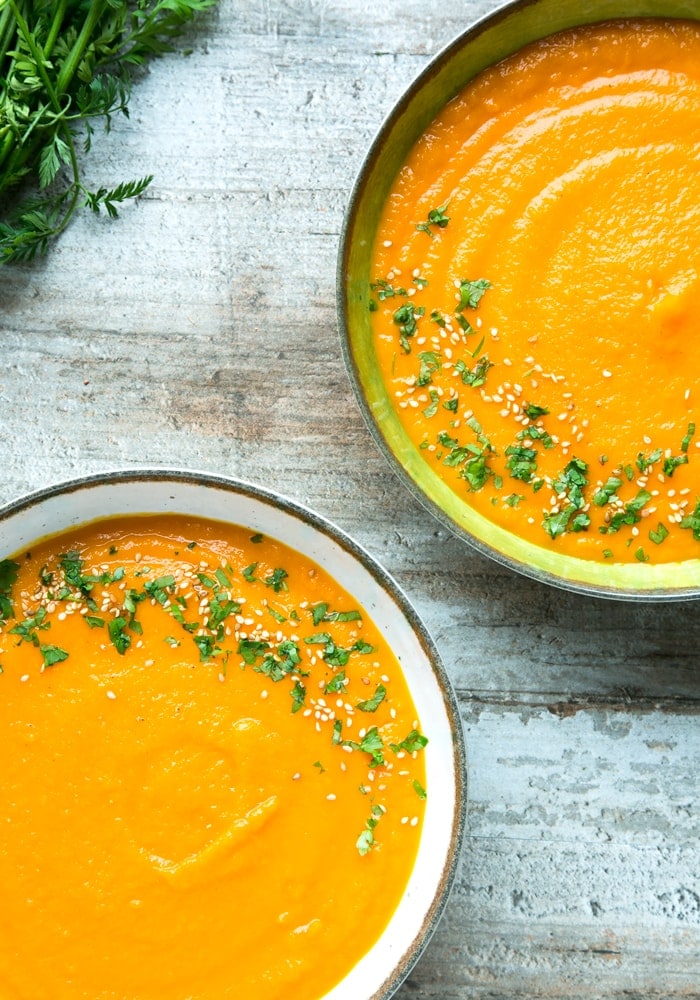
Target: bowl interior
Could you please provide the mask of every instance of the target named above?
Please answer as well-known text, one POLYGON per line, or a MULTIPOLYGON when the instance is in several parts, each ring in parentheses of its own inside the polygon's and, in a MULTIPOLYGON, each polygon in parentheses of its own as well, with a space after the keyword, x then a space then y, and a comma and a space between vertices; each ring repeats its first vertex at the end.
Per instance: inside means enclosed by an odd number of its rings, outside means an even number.
POLYGON ((533 544, 487 520, 458 495, 431 469, 404 431, 382 379, 374 350, 369 307, 372 250, 383 204, 408 153, 437 112, 479 72, 539 38, 571 27, 615 18, 654 16, 699 19, 697 4, 679 0, 516 0, 473 26, 441 52, 405 92, 377 134, 359 174, 346 215, 338 263, 337 297, 343 351, 350 379, 371 434, 405 485, 444 525, 485 554, 518 571, 543 582, 599 596, 632 599, 685 599, 698 596, 700 581, 700 559, 663 565, 603 565, 558 553, 533 544))
POLYGON ((282 541, 315 561, 344 586, 371 615, 401 664, 428 739, 425 760, 429 793, 418 856, 404 898, 382 937, 346 978, 327 995, 327 1000, 351 1000, 387 997, 396 989, 424 947, 446 902, 458 858, 464 825, 466 768, 459 717, 451 687, 429 635, 397 585, 368 554, 336 528, 304 508, 253 485, 207 476, 162 471, 98 476, 56 486, 14 503, 0 511, 0 559, 28 548, 34 541, 97 519, 124 514, 178 513, 242 525, 282 541))

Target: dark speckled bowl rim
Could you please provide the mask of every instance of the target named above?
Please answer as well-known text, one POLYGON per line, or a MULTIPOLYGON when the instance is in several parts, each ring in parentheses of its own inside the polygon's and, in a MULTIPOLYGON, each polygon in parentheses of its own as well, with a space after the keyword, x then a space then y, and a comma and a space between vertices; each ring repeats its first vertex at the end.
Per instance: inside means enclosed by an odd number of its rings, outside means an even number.
MULTIPOLYGON (((485 15, 474 20, 434 56, 403 92, 384 119, 369 147, 353 185, 343 218, 336 269, 336 306, 342 352, 348 376, 364 421, 376 444, 400 482, 449 531, 487 558, 539 583, 586 596, 633 602, 661 602, 697 600, 700 596, 700 560, 690 560, 675 564, 666 564, 668 579, 672 578, 673 570, 692 566, 690 579, 682 584, 668 583, 658 586, 634 586, 628 582, 607 583, 578 578, 540 566, 531 565, 526 558, 503 552, 493 544, 457 522, 411 475, 391 446, 364 392, 358 363, 353 347, 353 335, 349 312, 349 261, 358 212, 373 179, 373 171, 384 146, 403 115, 425 88, 457 57, 486 32, 498 27, 505 20, 541 6, 556 5, 559 0, 509 0, 485 15)), ((571 26, 598 22, 621 17, 668 17, 700 20, 700 11, 691 0, 628 0, 590 0, 569 0, 581 15, 571 26)), ((571 556, 568 561, 573 568, 592 561, 571 556)), ((443 105, 457 93, 461 87, 446 94, 443 105)), ((538 36, 543 37, 555 29, 547 29, 538 36)), ((471 78, 466 75, 462 87, 471 78)), ((586 576, 590 569, 581 569, 586 576)))
MULTIPOLYGON (((457 874, 466 828, 467 804, 467 756, 463 729, 454 689, 432 638, 417 612, 400 586, 368 550, 332 522, 301 503, 268 488, 245 480, 206 472, 159 467, 136 469, 123 469, 100 472, 59 482, 26 494, 0 507, 0 527, 15 516, 48 500, 93 488, 147 483, 156 481, 219 490, 234 496, 243 496, 279 510, 333 541, 363 567, 395 602, 419 643, 436 679, 451 728, 453 762, 456 792, 452 815, 452 827, 448 853, 430 905, 419 931, 407 945, 385 981, 368 1000, 389 1000, 400 986, 423 953, 442 916, 457 874)), ((47 523, 45 534, 30 539, 13 552, 58 533, 47 523)), ((102 520, 105 515, 96 510, 94 518, 77 517, 75 526, 102 520)), ((157 513, 161 509, 154 504, 152 510, 146 505, 136 513, 157 513)), ((172 512, 189 513, 174 506, 172 512)), ((14 554, 0 552, 0 559, 14 554)), ((57 531, 71 530, 69 525, 57 531)))

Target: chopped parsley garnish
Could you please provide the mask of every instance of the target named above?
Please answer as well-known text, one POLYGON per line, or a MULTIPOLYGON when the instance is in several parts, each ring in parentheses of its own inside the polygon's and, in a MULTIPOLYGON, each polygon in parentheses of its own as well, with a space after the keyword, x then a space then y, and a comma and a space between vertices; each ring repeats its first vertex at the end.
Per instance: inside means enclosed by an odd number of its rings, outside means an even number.
POLYGON ((16 581, 19 568, 19 564, 9 559, 4 559, 0 561, 0 624, 13 616, 13 607, 11 597, 13 585, 16 581))
POLYGON ((67 659, 69 654, 64 650, 57 646, 53 645, 43 645, 42 643, 39 647, 43 660, 43 667, 48 668, 67 659))
POLYGON ((531 403, 527 403, 523 408, 524 413, 529 419, 535 420, 542 416, 546 415, 550 412, 548 408, 531 403))
POLYGON ((266 651, 270 648, 270 644, 265 641, 246 639, 240 639, 237 651, 239 655, 243 658, 244 663, 251 666, 255 664, 258 658, 264 656, 266 651))
POLYGON ((46 609, 41 605, 34 614, 19 622, 9 630, 10 634, 15 634, 20 636, 20 642, 28 642, 39 647, 39 640, 37 635, 37 631, 42 630, 46 630, 50 627, 50 623, 46 621, 47 615, 46 609))
POLYGON ((416 224, 416 230, 427 233, 432 239, 434 235, 431 227, 435 226, 441 229, 445 229, 451 218, 446 215, 447 203, 428 212, 427 221, 416 224))
POLYGON ((471 489, 476 490, 482 489, 489 477, 493 476, 496 487, 500 488, 500 477, 497 477, 489 465, 487 460, 496 452, 476 419, 472 417, 466 423, 477 436, 477 443, 470 443, 466 445, 460 445, 458 441, 445 432, 441 432, 438 436, 438 441, 444 448, 449 449, 443 460, 443 464, 452 467, 462 467, 459 473, 460 477, 466 479, 471 489))
POLYGON ((298 679, 291 690, 290 694, 293 702, 292 709, 292 713, 296 713, 303 708, 305 701, 306 693, 306 689, 303 683, 298 679))
POLYGON ((373 647, 361 640, 356 641, 348 650, 337 645, 328 632, 320 632, 304 639, 305 643, 311 645, 323 645, 322 658, 328 665, 341 667, 346 665, 352 652, 367 653, 373 651, 373 647))
POLYGON ((590 525, 590 516, 580 509, 585 506, 584 490, 588 483, 587 476, 588 464, 581 459, 573 458, 553 483, 553 489, 564 505, 553 511, 544 514, 542 525, 553 540, 568 530, 574 532, 587 530, 590 525))
POLYGON ((610 534, 615 533, 621 529, 624 525, 632 525, 638 523, 641 519, 641 511, 646 504, 651 498, 651 493, 642 489, 637 493, 636 497, 627 502, 621 510, 617 510, 612 515, 608 524, 600 527, 600 532, 604 534, 610 534))
POLYGON ((428 384, 432 381, 432 376, 435 372, 440 370, 442 364, 440 354, 433 351, 423 351, 418 354, 420 362, 419 374, 416 379, 416 386, 424 386, 428 384))
POLYGON ((313 623, 317 625, 322 622, 347 622, 361 620, 361 614, 358 610, 354 609, 346 611, 328 611, 329 605, 326 603, 321 603, 313 607, 313 623))
POLYGON ((417 330, 417 321, 424 315, 425 311, 424 307, 417 308, 411 303, 405 303, 394 312, 393 321, 399 328, 399 340, 403 349, 407 354, 411 350, 409 341, 415 334, 417 330))
POLYGON ((680 523, 680 527, 684 529, 688 529, 692 531, 693 537, 696 541, 700 541, 700 501, 699 499, 693 512, 683 517, 680 523))
POLYGON ((527 483, 531 482, 537 470, 537 451, 532 448, 519 445, 511 445, 506 448, 505 453, 507 457, 506 466, 512 478, 527 483))
POLYGON ((483 355, 477 362, 473 368, 469 368, 464 359, 459 359, 455 364, 454 369, 461 375, 461 379, 464 384, 474 388, 479 388, 485 384, 489 369, 493 367, 493 363, 489 360, 487 355, 483 355))
POLYGON ((663 466, 664 475, 672 477, 677 467, 681 465, 688 464, 689 459, 687 454, 684 452, 678 456, 669 456, 664 459, 663 466))
POLYGON ((419 781, 416 778, 413 782, 413 787, 415 791, 419 798, 423 800, 427 799, 427 793, 425 789, 419 781))
POLYGON ((345 693, 346 679, 345 671, 341 669, 324 685, 324 695, 337 694, 341 694, 345 693))
POLYGON ((610 476, 604 485, 599 488, 593 495, 593 503, 597 506, 603 506, 611 500, 615 496, 618 489, 623 485, 623 481, 618 477, 614 476, 610 476))
POLYGON ((428 744, 428 739, 418 731, 416 729, 412 729, 404 740, 397 744, 390 744, 392 750, 396 753, 403 751, 411 754, 421 750, 428 744))
POLYGON ((344 745, 348 746, 355 750, 359 750, 370 755, 372 768, 384 765, 384 743, 377 727, 373 726, 368 730, 363 738, 358 742, 348 740, 344 741, 344 745))
POLYGON ((265 578, 264 582, 267 586, 272 588, 275 593, 288 590, 288 585, 286 581, 288 576, 287 571, 281 568, 276 568, 265 578))
POLYGON ((438 410, 439 398, 438 392, 430 389, 429 394, 431 402, 422 412, 425 417, 429 419, 435 416, 438 410))
POLYGON ((131 637, 126 633, 127 621, 122 615, 110 620, 108 624, 108 632, 110 639, 120 655, 124 655, 131 644, 131 637))
POLYGON ((284 640, 278 645, 276 654, 266 651, 262 657, 261 663, 257 663, 258 655, 253 662, 254 670, 267 676, 274 682, 278 682, 291 674, 305 675, 309 672, 300 669, 301 658, 298 645, 292 639, 284 640))
POLYGON ((394 287, 385 280, 381 279, 370 284, 370 290, 377 292, 377 298, 381 301, 399 296, 405 297, 407 294, 407 290, 400 286, 394 287))
POLYGON ((649 537, 652 542, 657 545, 662 543, 668 535, 669 531, 663 523, 659 522, 657 529, 650 529, 649 533, 649 537))
POLYGON ((460 300, 457 309, 460 312, 467 308, 477 308, 485 292, 491 287, 491 283, 485 279, 470 280, 466 279, 461 281, 459 286, 460 300))
POLYGON ((378 684, 376 688, 375 693, 371 698, 357 703, 356 708, 361 711, 369 713, 375 712, 386 697, 386 687, 382 684, 378 684))
POLYGON ((681 452, 687 452, 692 438, 694 436, 696 427, 695 428, 695 423, 688 423, 688 428, 686 434, 683 439, 681 445, 681 452))
MULTIPOLYGON (((169 574, 160 577, 152 581, 147 581, 144 585, 144 589, 147 595, 153 599, 162 606, 166 605, 170 599, 172 591, 176 584, 175 577, 169 574)), ((202 574, 199 575, 201 580, 202 574)))
POLYGON ((373 804, 371 808, 370 817, 366 820, 365 827, 360 834, 356 842, 356 846, 360 855, 365 857, 376 844, 374 831, 383 814, 383 810, 381 806, 373 804))
POLYGON ((636 464, 639 471, 643 474, 647 473, 655 463, 659 461, 663 454, 662 449, 657 449, 648 455, 645 455, 641 452, 638 453, 636 460, 636 464))
POLYGON ((201 662, 208 662, 217 654, 222 651, 216 645, 216 641, 215 637, 209 634, 199 634, 193 636, 193 640, 199 651, 201 662))
POLYGON ((536 426, 530 426, 517 433, 516 438, 521 441, 540 441, 545 449, 550 449, 554 447, 554 441, 549 432, 543 428, 536 426))

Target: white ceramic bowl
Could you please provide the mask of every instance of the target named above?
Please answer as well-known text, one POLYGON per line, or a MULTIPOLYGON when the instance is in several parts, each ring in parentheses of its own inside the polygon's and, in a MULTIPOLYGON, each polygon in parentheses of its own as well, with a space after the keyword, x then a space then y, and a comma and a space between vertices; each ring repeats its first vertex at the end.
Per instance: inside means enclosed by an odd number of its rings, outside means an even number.
POLYGON ((399 587, 366 551, 336 527, 300 505, 251 484, 205 474, 164 470, 114 472, 65 482, 27 496, 0 509, 0 559, 26 549, 39 539, 104 517, 145 513, 181 513, 241 525, 275 538, 313 560, 334 577, 364 606, 401 662, 424 732, 430 736, 425 755, 429 793, 417 861, 403 898, 387 928, 371 950, 323 1000, 385 1000, 394 993, 424 949, 443 910, 455 872, 464 831, 466 800, 465 750, 457 707, 451 685, 428 633, 399 587))

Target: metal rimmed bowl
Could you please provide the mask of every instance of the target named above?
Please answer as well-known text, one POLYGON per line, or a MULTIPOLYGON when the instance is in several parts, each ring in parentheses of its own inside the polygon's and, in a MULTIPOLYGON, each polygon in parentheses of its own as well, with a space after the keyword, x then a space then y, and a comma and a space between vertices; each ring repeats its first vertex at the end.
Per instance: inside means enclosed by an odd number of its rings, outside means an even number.
POLYGON ((385 1000, 393 994, 423 951, 442 913, 455 875, 464 832, 466 801, 466 761, 459 715, 451 685, 428 633, 399 587, 365 550, 332 524, 307 509, 264 488, 236 480, 206 474, 161 469, 112 472, 64 482, 29 495, 0 509, 0 560, 30 549, 37 541, 105 518, 136 514, 180 514, 242 526, 279 541, 313 561, 334 578, 365 608, 400 662, 429 743, 425 750, 426 779, 429 792, 417 859, 402 900, 380 939, 324 1000, 385 1000))
POLYGON ((379 368, 370 321, 371 258, 381 213, 392 186, 414 145, 440 110, 478 74, 535 41, 562 30, 617 18, 654 17, 700 19, 697 4, 678 0, 515 0, 474 24, 438 54, 402 95, 382 126, 370 148, 353 189, 342 231, 337 278, 337 301, 343 353, 353 388, 370 432, 401 481, 443 525, 485 555, 537 581, 590 595, 631 600, 679 600, 700 597, 700 558, 650 565, 601 562, 568 555, 529 541, 485 517, 469 503, 468 494, 458 495, 428 463, 404 429, 379 368))

